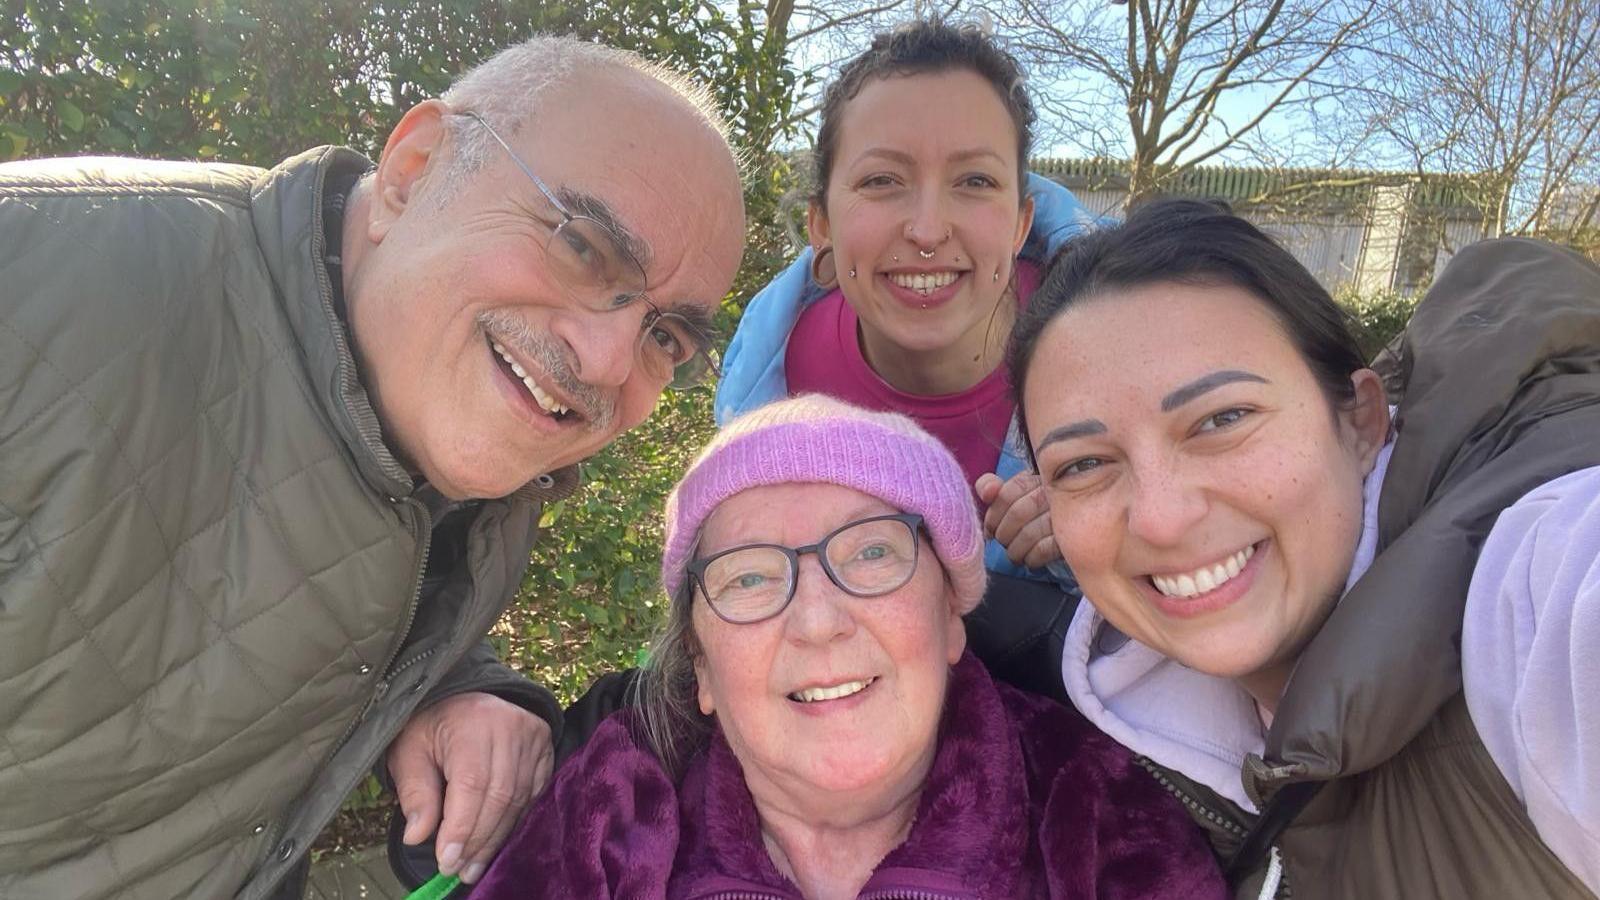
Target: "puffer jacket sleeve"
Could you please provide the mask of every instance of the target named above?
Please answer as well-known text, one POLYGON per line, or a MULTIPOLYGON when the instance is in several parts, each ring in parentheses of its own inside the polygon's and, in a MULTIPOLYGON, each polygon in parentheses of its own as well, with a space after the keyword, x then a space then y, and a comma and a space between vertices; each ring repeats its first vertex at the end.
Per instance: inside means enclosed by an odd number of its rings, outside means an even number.
POLYGON ((1589 889, 1600 892, 1600 691, 1600 658, 1593 650, 1600 642, 1600 466, 1565 475, 1532 491, 1501 514, 1485 542, 1470 583, 1461 638, 1463 685, 1471 718, 1497 767, 1523 802, 1541 840, 1589 889))

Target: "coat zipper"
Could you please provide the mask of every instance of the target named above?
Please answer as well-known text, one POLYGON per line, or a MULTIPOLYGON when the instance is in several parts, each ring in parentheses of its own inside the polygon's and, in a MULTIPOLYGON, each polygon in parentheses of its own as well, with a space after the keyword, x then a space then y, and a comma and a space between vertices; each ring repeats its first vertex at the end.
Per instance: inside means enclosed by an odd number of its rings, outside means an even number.
MULTIPOLYGON (((1156 763, 1141 755, 1136 755, 1135 759, 1162 787, 1182 802, 1187 809, 1242 840, 1247 836, 1248 832, 1243 826, 1206 805, 1183 790, 1164 773, 1156 763)), ((1284 870, 1275 896, 1287 900, 1293 897, 1286 870, 1284 870)))
MULTIPOLYGON (((423 536, 414 577, 414 585, 403 629, 398 634, 380 672, 379 688, 364 704, 326 755, 319 762, 317 772, 324 771, 329 761, 338 753, 375 706, 387 695, 394 674, 386 672, 403 647, 414 621, 422 590, 431 543, 431 517, 425 504, 408 497, 404 502, 416 508, 425 527, 420 531, 423 536)), ((267 842, 269 861, 278 857, 288 820, 281 818, 271 831, 271 839, 267 842)), ((426 653, 416 659, 426 658, 426 653)))

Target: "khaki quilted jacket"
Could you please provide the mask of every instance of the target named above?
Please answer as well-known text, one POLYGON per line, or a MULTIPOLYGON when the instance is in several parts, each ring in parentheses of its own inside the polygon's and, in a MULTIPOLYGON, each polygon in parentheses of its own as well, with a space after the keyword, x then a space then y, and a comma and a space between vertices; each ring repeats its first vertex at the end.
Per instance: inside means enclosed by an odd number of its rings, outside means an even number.
POLYGON ((331 171, 357 172, 370 164, 352 151, 322 147, 272 169, 100 159, 58 160, 0 166, 0 896, 7 899, 268 897, 419 704, 471 689, 494 692, 560 723, 553 697, 495 661, 482 639, 520 582, 542 502, 570 492, 575 473, 558 471, 504 500, 451 505, 414 483, 385 446, 335 309, 324 259, 323 184, 331 171))

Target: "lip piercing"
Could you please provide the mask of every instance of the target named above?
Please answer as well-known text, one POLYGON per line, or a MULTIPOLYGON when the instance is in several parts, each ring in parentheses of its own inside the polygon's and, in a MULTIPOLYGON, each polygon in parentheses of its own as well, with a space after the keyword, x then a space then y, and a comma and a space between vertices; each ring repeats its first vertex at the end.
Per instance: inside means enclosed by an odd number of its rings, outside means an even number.
POLYGON ((898 255, 894 255, 893 257, 892 255, 892 261, 896 263, 897 263, 901 260, 900 259, 898 255))
POLYGON ((937 251, 930 250, 919 250, 918 255, 923 259, 933 259, 937 251))

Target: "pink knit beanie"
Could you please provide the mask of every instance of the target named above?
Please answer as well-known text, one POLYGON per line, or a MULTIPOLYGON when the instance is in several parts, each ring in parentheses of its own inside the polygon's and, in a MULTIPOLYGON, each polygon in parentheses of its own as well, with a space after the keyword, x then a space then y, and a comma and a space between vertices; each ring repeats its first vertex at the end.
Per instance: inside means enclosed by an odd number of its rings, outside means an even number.
POLYGON ((903 512, 920 514, 954 589, 956 611, 965 615, 980 602, 988 578, 982 562, 983 538, 972 494, 962 469, 944 445, 902 414, 865 410, 823 395, 804 395, 764 406, 739 417, 717 433, 667 498, 662 582, 670 597, 679 595, 702 523, 721 502, 748 488, 794 482, 827 483, 852 488, 880 499, 903 512))

